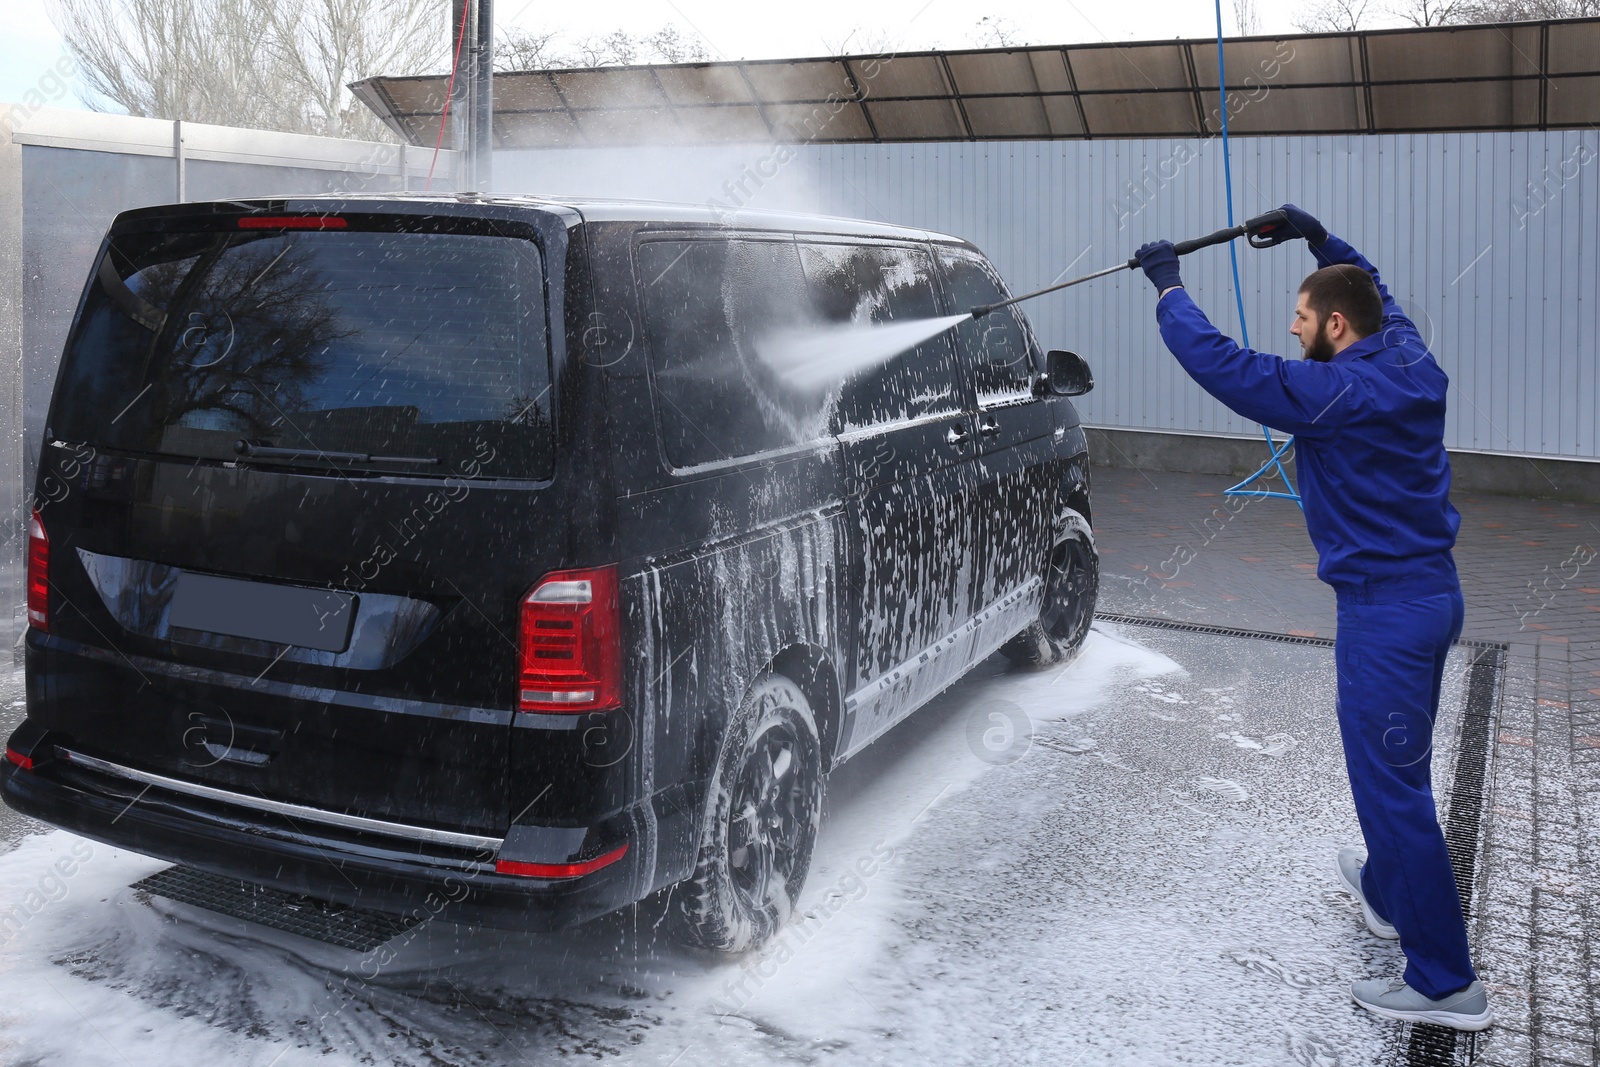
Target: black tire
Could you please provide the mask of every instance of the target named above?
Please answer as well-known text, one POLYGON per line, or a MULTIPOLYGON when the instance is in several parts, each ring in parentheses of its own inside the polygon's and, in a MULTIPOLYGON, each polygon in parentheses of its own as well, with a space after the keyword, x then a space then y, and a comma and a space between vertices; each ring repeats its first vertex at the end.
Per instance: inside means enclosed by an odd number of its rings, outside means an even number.
POLYGON ((1090 535, 1085 530, 1073 534, 1057 544, 1048 562, 1044 577, 1045 591, 1040 617, 1001 647, 1002 654, 1016 666, 1030 668, 1062 664, 1075 657, 1086 639, 1092 623, 1098 590, 1098 555, 1090 535))
POLYGON ((823 787, 821 749, 814 717, 802 689, 786 677, 772 673, 751 689, 731 724, 711 784, 696 869, 677 894, 680 935, 692 943, 724 953, 742 953, 763 943, 788 921, 806 879, 820 819, 823 787))

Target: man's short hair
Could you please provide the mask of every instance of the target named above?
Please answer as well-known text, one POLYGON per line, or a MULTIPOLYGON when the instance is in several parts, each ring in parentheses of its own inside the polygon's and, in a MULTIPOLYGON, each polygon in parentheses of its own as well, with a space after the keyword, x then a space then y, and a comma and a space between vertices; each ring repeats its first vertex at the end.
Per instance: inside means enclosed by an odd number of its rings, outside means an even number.
POLYGON ((1307 305, 1324 321, 1334 312, 1339 312, 1362 339, 1376 334, 1381 326, 1383 314, 1382 299, 1369 272, 1351 264, 1336 264, 1319 269, 1306 277, 1298 291, 1307 297, 1307 305))

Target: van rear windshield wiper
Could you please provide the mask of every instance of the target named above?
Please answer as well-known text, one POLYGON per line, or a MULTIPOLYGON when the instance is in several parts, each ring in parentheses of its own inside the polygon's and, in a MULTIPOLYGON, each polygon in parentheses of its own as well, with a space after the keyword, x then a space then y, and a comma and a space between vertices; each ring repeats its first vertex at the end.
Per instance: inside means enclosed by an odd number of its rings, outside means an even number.
POLYGON ((239 439, 234 446, 235 454, 250 458, 275 459, 319 459, 332 462, 369 463, 391 463, 425 465, 436 465, 441 461, 436 457, 385 456, 354 452, 332 451, 313 449, 279 448, 252 443, 246 439, 239 439))

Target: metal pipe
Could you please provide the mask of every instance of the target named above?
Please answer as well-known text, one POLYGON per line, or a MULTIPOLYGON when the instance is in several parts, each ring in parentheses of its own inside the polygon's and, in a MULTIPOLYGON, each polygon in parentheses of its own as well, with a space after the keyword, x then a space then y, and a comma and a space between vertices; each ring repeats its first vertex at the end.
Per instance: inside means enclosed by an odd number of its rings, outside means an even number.
POLYGON ((185 141, 182 120, 173 120, 173 154, 175 169, 175 202, 182 203, 187 201, 187 165, 185 141))
MULTIPOLYGON (((471 50, 464 38, 460 43, 458 65, 453 87, 446 105, 449 122, 450 147, 459 154, 458 188, 473 189, 473 163, 471 150, 470 111, 471 94, 470 89, 472 61, 471 50)), ((452 0, 452 50, 457 49, 457 33, 464 37, 473 30, 468 24, 471 14, 471 0, 452 0)))
POLYGON ((473 188, 479 191, 488 191, 493 181, 493 146, 492 131, 493 109, 493 0, 476 0, 476 35, 473 60, 473 95, 472 148, 474 159, 473 188))

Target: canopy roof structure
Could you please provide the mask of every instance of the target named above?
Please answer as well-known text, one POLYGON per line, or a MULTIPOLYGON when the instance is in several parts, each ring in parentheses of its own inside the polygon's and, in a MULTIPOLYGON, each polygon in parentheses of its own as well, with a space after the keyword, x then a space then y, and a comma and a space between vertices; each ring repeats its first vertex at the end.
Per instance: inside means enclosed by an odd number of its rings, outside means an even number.
MULTIPOLYGON (((498 149, 659 144, 912 142, 1208 136, 1221 132, 1216 42, 1199 39, 779 60, 612 67, 496 74, 493 139, 498 149)), ((1600 22, 1600 18, 1232 39, 1224 43, 1230 133, 1237 135, 1365 133, 1580 128, 1600 126, 1600 22)), ((432 146, 438 135, 447 77, 373 77, 351 88, 409 143, 432 146)))

